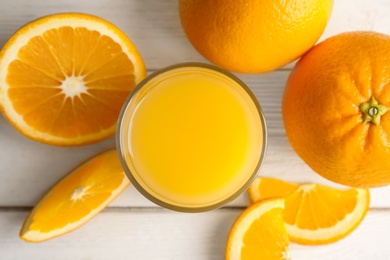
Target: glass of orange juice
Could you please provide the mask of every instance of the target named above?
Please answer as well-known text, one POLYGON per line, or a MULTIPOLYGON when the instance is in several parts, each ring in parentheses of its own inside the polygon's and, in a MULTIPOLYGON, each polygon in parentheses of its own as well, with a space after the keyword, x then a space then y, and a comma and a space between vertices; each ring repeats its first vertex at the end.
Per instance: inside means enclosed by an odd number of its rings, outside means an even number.
POLYGON ((158 71, 145 78, 132 92, 123 106, 118 122, 117 137, 117 147, 123 168, 132 183, 143 195, 156 204, 172 210, 187 212, 198 212, 211 210, 223 206, 245 191, 256 176, 265 154, 267 138, 265 120, 257 99, 247 86, 233 74, 214 66, 201 63, 185 63, 169 67, 158 71))

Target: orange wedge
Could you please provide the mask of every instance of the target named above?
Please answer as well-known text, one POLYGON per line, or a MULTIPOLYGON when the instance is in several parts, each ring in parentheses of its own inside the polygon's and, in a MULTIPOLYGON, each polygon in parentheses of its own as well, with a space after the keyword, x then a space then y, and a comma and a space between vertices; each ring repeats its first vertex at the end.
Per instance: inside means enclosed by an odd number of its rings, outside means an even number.
POLYGON ((17 31, 4 46, 0 53, 0 109, 11 124, 24 135, 34 140, 50 144, 64 146, 81 145, 96 142, 114 134, 117 120, 121 107, 128 95, 138 82, 145 77, 146 73, 143 61, 136 48, 127 36, 119 29, 109 22, 97 17, 85 14, 72 13, 47 16, 31 22, 17 31))
POLYGON ((324 244, 336 241, 344 237, 354 230, 360 223, 368 211, 370 198, 369 190, 353 188, 355 189, 340 190, 316 184, 307 184, 301 185, 290 183, 275 179, 269 178, 257 178, 252 184, 248 190, 249 196, 252 203, 266 199, 283 196, 285 199, 285 209, 283 215, 289 237, 292 242, 303 244, 324 244))
POLYGON ((300 186, 297 184, 289 183, 281 180, 270 178, 256 178, 248 189, 248 193, 251 203, 255 203, 263 199, 270 198, 279 197, 283 197, 295 191, 300 186))
POLYGON ((129 185, 129 181, 122 169, 116 150, 114 149, 103 153, 91 159, 80 166, 73 171, 53 187, 40 201, 33 209, 26 219, 20 233, 20 237, 24 240, 30 242, 41 242, 67 233, 81 226, 91 219, 107 206, 113 199, 129 185))
POLYGON ((288 246, 289 242, 283 219, 283 213, 284 203, 283 199, 272 199, 268 200, 264 200, 249 207, 242 213, 236 221, 231 230, 228 239, 226 253, 226 260, 255 260, 260 259, 264 260, 271 259, 289 259, 288 246))

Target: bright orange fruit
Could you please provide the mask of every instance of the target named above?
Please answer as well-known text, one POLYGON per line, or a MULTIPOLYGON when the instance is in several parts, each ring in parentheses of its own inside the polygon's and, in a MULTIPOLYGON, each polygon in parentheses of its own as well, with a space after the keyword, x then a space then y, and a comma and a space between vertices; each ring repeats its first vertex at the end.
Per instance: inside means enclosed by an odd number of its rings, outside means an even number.
POLYGON ((283 216, 289 237, 292 242, 304 244, 324 244, 336 241, 344 237, 354 230, 360 223, 368 211, 370 198, 368 189, 356 189, 340 190, 315 184, 307 184, 301 185, 290 183, 275 179, 269 178, 257 178, 248 190, 252 203, 276 197, 285 197, 285 207, 283 216))
POLYGON ((324 177, 335 182, 355 187, 376 187, 390 184, 390 113, 386 111, 390 106, 390 43, 390 36, 373 32, 349 32, 332 37, 319 44, 309 51, 296 65, 289 78, 284 96, 282 113, 287 135, 292 146, 300 157, 315 171, 324 177))
POLYGON ((23 134, 29 138, 49 144, 65 146, 81 145, 98 141, 114 134, 117 120, 121 107, 130 92, 139 81, 145 77, 146 73, 142 59, 136 48, 126 35, 111 23, 100 18, 86 14, 68 13, 47 16, 31 22, 17 31, 4 46, 0 54, 0 109, 8 120, 23 134))
POLYGON ((264 178, 256 178, 252 183, 248 189, 248 195, 250 200, 252 204, 257 202, 263 199, 269 198, 280 197, 284 197, 290 194, 296 190, 300 187, 300 185, 287 182, 277 179, 262 177, 264 178))
POLYGON ((20 237, 24 240, 30 242, 41 242, 62 235, 80 227, 95 216, 102 210, 127 187, 130 183, 127 177, 123 171, 116 150, 110 150, 92 158, 74 170, 70 173, 53 187, 47 193, 34 208, 26 219, 20 233, 20 237))
POLYGON ((260 73, 270 71, 283 66, 299 57, 315 44, 323 32, 330 16, 334 0, 293 0, 289 1, 271 0, 264 1, 252 0, 243 1, 231 0, 179 0, 179 10, 182 26, 189 40, 198 52, 210 61, 225 69, 245 73, 260 73))
POLYGON ((226 253, 226 260, 252 260, 263 259, 261 260, 289 259, 288 247, 289 243, 288 237, 283 220, 283 213, 284 203, 283 199, 268 199, 255 204, 245 210, 236 221, 231 230, 228 239, 226 253))

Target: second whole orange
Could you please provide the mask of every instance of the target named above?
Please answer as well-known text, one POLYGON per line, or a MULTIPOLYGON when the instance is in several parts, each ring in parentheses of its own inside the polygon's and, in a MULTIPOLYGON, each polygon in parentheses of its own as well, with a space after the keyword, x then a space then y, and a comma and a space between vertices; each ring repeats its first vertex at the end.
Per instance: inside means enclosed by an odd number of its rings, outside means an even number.
POLYGON ((225 69, 245 73, 261 73, 271 71, 281 67, 298 58, 314 45, 323 33, 332 10, 333 0, 293 0, 289 1, 271 0, 264 1, 252 0, 239 1, 233 0, 179 0, 179 10, 182 26, 188 38, 197 51, 210 61, 225 69))
POLYGON ((300 157, 315 171, 324 177, 335 182, 355 187, 376 187, 390 184, 390 112, 386 112, 390 106, 390 36, 373 32, 349 32, 332 37, 317 45, 301 58, 292 72, 288 81, 284 96, 282 113, 287 136, 292 146, 300 157))

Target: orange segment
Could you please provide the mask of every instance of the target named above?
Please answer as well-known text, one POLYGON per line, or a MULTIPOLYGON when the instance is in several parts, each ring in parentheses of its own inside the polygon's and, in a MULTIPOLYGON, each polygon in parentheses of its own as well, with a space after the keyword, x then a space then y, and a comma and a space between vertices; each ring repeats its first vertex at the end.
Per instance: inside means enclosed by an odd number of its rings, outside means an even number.
POLYGON ((77 168, 58 183, 46 194, 34 208, 25 221, 19 236, 24 240, 31 242, 41 242, 53 238, 71 231, 79 227, 91 219, 107 206, 115 197, 129 185, 129 181, 122 169, 116 150, 114 149, 103 153, 91 159, 77 168))
POLYGON ((248 193, 251 203, 254 203, 266 198, 282 197, 293 192, 294 191, 299 188, 299 185, 291 183, 286 182, 281 180, 269 178, 256 178, 252 183, 252 184, 248 189, 248 193))
POLYGON ((289 234, 291 241, 304 244, 318 244, 334 242, 344 237, 354 230, 360 223, 368 211, 369 203, 369 193, 367 189, 338 190, 318 185, 310 184, 312 185, 302 185, 297 191, 286 197, 286 208, 284 213, 284 217, 286 224, 286 228, 289 234))
POLYGON ((230 232, 227 244, 226 255, 226 260, 237 260, 274 259, 289 259, 288 248, 288 237, 283 220, 283 213, 284 203, 283 199, 270 199, 255 204, 245 210, 236 221, 230 232))
POLYGON ((344 237, 354 230, 362 221, 368 210, 370 198, 368 189, 356 189, 340 190, 315 184, 310 184, 298 185, 270 178, 258 178, 248 190, 252 203, 260 200, 283 196, 285 199, 285 209, 283 215, 287 231, 291 241, 303 244, 321 244, 333 242, 344 237))
POLYGON ((144 78, 146 74, 142 59, 134 45, 123 32, 110 23, 100 18, 85 14, 68 13, 52 15, 38 19, 26 25, 16 32, 6 44, 0 53, 0 105, 6 118, 23 134, 35 140, 50 144, 68 146, 85 144, 95 142, 110 136, 115 132, 116 122, 122 105, 128 95, 138 82, 144 78))

